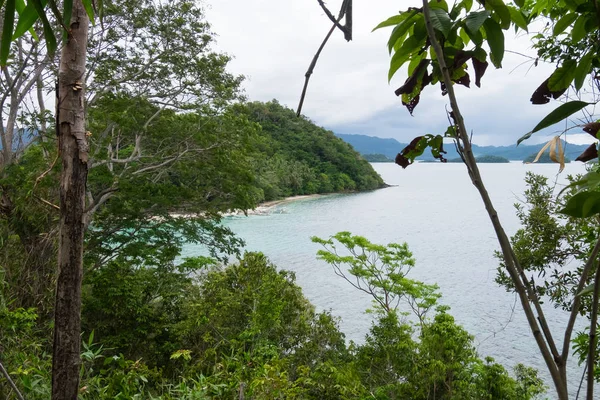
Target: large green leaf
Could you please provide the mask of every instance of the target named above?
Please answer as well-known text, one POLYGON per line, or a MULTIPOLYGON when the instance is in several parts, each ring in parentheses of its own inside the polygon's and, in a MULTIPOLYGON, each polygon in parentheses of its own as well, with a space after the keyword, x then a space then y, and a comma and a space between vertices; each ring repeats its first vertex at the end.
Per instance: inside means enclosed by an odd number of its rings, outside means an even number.
POLYGON ((496 68, 501 68, 505 49, 504 46, 504 36, 502 30, 500 26, 497 22, 492 19, 488 19, 484 22, 483 26, 485 30, 488 44, 490 48, 490 58, 492 62, 496 68))
POLYGON ((574 43, 580 42, 588 33, 585 27, 587 21, 590 16, 583 14, 578 17, 574 24, 571 32, 571 36, 574 43))
POLYGON ((421 38, 414 35, 407 38, 403 44, 395 53, 390 62, 390 68, 388 74, 388 81, 390 81, 393 76, 404 63, 406 63, 416 50, 421 48, 425 43, 425 37, 421 38))
POLYGON ((65 27, 69 28, 72 15, 72 12, 73 0, 64 0, 63 9, 63 22, 65 27))
MULTIPOLYGON (((19 15, 21 14, 24 9, 25 9, 26 5, 24 0, 16 0, 15 5, 16 10, 19 15)), ((2 3, 1 5, 0 3, 0 9, 1 7, 2 3)))
MULTIPOLYGON (((94 9, 93 0, 82 0, 83 5, 89 18, 92 25, 95 25, 95 14, 94 9)), ((73 0, 68 0, 71 1, 73 0)))
POLYGON ((562 210, 559 212, 576 218, 586 218, 600 213, 600 192, 596 191, 583 191, 576 194, 569 199, 562 210))
POLYGON ((503 29, 509 29, 511 22, 511 16, 510 12, 508 8, 505 4, 503 0, 486 0, 485 4, 487 9, 488 6, 491 7, 500 19, 500 24, 503 29))
POLYGON ((548 87, 550 91, 555 92, 561 91, 569 87, 569 86, 575 77, 577 64, 575 60, 571 59, 564 61, 561 67, 557 68, 554 72, 550 77, 548 83, 548 87))
POLYGON ((577 91, 579 91, 583 85, 585 79, 591 72, 593 58, 596 54, 592 51, 590 51, 581 58, 575 70, 574 84, 577 91))
POLYGON ((516 144, 518 144, 527 139, 534 133, 550 126, 561 121, 575 113, 579 111, 588 105, 593 104, 581 101, 572 101, 563 104, 551 112, 538 123, 534 128, 534 129, 519 139, 516 144))
POLYGON ((415 23, 418 17, 422 18, 422 14, 415 10, 411 10, 408 14, 407 18, 397 25, 392 32, 388 41, 388 49, 390 53, 391 53, 395 46, 397 41, 401 40, 405 37, 409 30, 415 23))
POLYGON ((393 26, 398 24, 405 20, 408 17, 409 13, 401 13, 401 14, 393 16, 384 21, 380 23, 374 28, 373 28, 372 32, 379 29, 390 26, 393 26))
POLYGON ((577 19, 578 15, 577 13, 568 13, 558 20, 553 29, 553 35, 559 35, 577 19))
POLYGON ((433 28, 442 33, 444 37, 447 37, 450 32, 452 28, 452 22, 447 12, 440 8, 431 8, 431 21, 433 28))
POLYGON ((57 41, 52 28, 47 18, 45 11, 44 6, 40 0, 31 0, 31 2, 34 6, 37 13, 42 23, 46 45, 49 55, 53 56, 56 50, 57 46, 57 41))
MULTIPOLYGON (((33 2, 29 2, 25 8, 21 11, 13 36, 13 40, 14 40, 20 37, 26 32, 31 29, 34 23, 38 20, 39 16, 35 6, 33 2)), ((41 0, 42 7, 45 7, 47 3, 47 0, 41 0)))
POLYGON ((465 20, 465 27, 473 34, 479 31, 479 30, 491 13, 487 11, 483 11, 473 12, 468 14, 465 20))
POLYGON ((593 292, 595 284, 591 284, 589 285, 588 285, 579 293, 575 296, 584 296, 589 294, 593 292))
POLYGON ((11 44, 12 40, 12 34, 14 26, 14 21, 16 5, 15 0, 6 0, 4 10, 4 17, 2 31, 2 37, 0 41, 0 65, 4 66, 7 62, 11 44))
POLYGON ((528 26, 526 18, 521 11, 511 6, 509 9, 511 19, 515 25, 522 29, 526 31, 528 31, 528 26))

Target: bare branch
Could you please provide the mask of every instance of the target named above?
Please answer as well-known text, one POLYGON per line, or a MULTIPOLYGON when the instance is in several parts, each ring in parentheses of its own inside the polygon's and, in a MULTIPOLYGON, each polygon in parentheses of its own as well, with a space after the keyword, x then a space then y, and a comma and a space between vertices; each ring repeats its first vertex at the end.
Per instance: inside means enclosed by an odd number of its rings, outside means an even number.
MULTIPOLYGON (((567 360, 571 343, 571 337, 578 314, 581 303, 581 296, 575 296, 572 306, 563 341, 563 347, 561 356, 565 363, 567 360)), ((580 293, 585 288, 588 277, 600 253, 600 237, 596 243, 582 271, 578 286, 575 292, 580 293)))
POLYGON ((339 28, 342 32, 346 33, 346 27, 341 25, 339 21, 342 19, 340 18, 336 19, 326 6, 322 0, 317 0, 319 4, 324 11, 327 16, 333 23, 335 27, 339 28))
POLYGON ((333 16, 329 10, 325 6, 322 0, 318 0, 320 5, 325 11, 328 16, 334 23, 333 25, 327 34, 313 58, 305 75, 305 80, 296 115, 300 117, 310 78, 314 71, 315 66, 322 51, 337 26, 345 35, 346 40, 351 40, 352 33, 351 32, 352 20, 350 16, 350 28, 346 27, 342 27, 339 23, 344 16, 352 7, 352 0, 344 0, 339 13, 337 20, 333 18, 333 16), (350 29, 348 34, 348 29, 350 29))
POLYGON ((97 197, 98 199, 88 206, 88 208, 84 211, 83 216, 83 220, 84 226, 88 226, 94 214, 98 209, 101 206, 106 203, 119 188, 113 186, 113 187, 104 190, 99 193, 97 197))

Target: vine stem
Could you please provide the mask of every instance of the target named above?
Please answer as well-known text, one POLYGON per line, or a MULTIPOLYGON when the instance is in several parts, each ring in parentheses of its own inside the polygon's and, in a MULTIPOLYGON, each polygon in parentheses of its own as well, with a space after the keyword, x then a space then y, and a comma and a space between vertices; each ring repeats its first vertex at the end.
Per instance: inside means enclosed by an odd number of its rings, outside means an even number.
POLYGON ((444 52, 436 37, 435 31, 431 22, 431 15, 428 0, 423 0, 423 11, 428 36, 437 58, 444 83, 447 89, 450 103, 455 123, 458 129, 456 140, 462 148, 464 153, 463 159, 473 184, 479 192, 495 231, 503 256, 507 270, 515 287, 531 330, 553 380, 559 399, 564 400, 568 399, 567 383, 561 370, 566 367, 557 351, 537 297, 516 258, 508 237, 501 223, 481 177, 476 161, 473 154, 470 139, 457 101, 452 82, 444 57, 444 52), (532 302, 538 315, 537 319, 532 307, 532 302))

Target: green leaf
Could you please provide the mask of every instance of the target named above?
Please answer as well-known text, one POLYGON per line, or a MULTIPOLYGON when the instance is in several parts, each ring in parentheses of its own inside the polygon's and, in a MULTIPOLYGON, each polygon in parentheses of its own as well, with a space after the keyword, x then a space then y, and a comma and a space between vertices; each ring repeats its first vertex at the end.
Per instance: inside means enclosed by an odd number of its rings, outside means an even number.
POLYGON ((575 296, 584 296, 593 292, 594 288, 594 284, 589 284, 591 285, 588 285, 579 293, 575 296))
POLYGON ((41 0, 31 0, 31 2, 34 6, 38 15, 42 22, 44 34, 45 39, 48 52, 50 56, 53 56, 55 52, 57 47, 57 43, 55 35, 53 30, 47 18, 44 8, 44 6, 41 2, 41 0))
POLYGON ((564 30, 568 27, 577 19, 578 15, 579 14, 573 13, 569 13, 564 16, 560 19, 558 21, 555 25, 553 31, 553 35, 557 36, 558 35, 564 32, 564 30))
POLYGON ((379 29, 390 26, 396 25, 400 23, 407 18, 408 14, 409 13, 401 13, 401 14, 393 16, 384 21, 380 23, 374 28, 373 28, 372 32, 379 29))
POLYGON ((525 0, 514 0, 514 2, 519 8, 523 8, 524 4, 525 4, 525 0))
POLYGON ((485 30, 488 44, 490 48, 490 59, 496 68, 500 68, 502 67, 501 63, 504 55, 504 36, 502 30, 500 26, 497 22, 492 19, 488 19, 484 22, 483 26, 485 30))
POLYGON ((64 26, 69 28, 72 15, 72 12, 73 0, 64 0, 63 9, 63 16, 64 26))
POLYGON ((407 62, 412 55, 414 51, 421 48, 425 43, 425 38, 420 38, 415 35, 408 37, 401 47, 394 54, 390 62, 390 68, 388 74, 388 81, 390 81, 393 76, 402 65, 407 62))
POLYGON ((408 68, 408 75, 411 76, 415 70, 416 68, 427 55, 427 52, 423 52, 422 54, 416 57, 413 57, 410 62, 408 68))
POLYGON ((583 191, 576 194, 569 199, 560 213, 577 218, 586 218, 600 213, 600 192, 596 191, 583 191))
POLYGON ((591 72, 593 57, 595 55, 593 52, 589 52, 583 56, 580 60, 575 71, 574 84, 577 91, 579 91, 583 85, 585 79, 591 72))
POLYGON ((83 5, 89 18, 92 25, 95 25, 95 16, 94 7, 92 1, 93 0, 82 0, 83 5))
POLYGON ((390 36, 388 43, 388 49, 390 53, 395 46, 397 41, 402 40, 416 21, 417 16, 422 16, 419 12, 415 10, 411 10, 408 14, 407 18, 395 27, 390 36))
MULTIPOLYGON (((34 2, 29 2, 25 8, 20 14, 15 31, 13 35, 13 40, 14 40, 20 37, 26 32, 31 29, 34 23, 38 20, 39 16, 33 3, 34 2)), ((47 0, 43 0, 41 3, 44 8, 46 6, 47 0)))
POLYGON ((479 30, 483 24, 490 15, 491 14, 488 10, 484 11, 473 12, 468 15, 465 20, 465 27, 473 34, 479 31, 479 30))
POLYGON ((511 22, 511 15, 509 10, 507 6, 505 5, 503 0, 486 0, 485 5, 486 3, 486 9, 488 5, 492 8, 500 19, 500 26, 504 29, 509 29, 511 22))
POLYGON ((447 2, 444 0, 430 0, 429 2, 429 6, 431 10, 436 9, 441 9, 447 12, 448 14, 449 8, 447 2))
POLYGON ((467 33, 466 29, 462 28, 460 28, 459 33, 460 38, 462 39, 466 47, 466 45, 468 45, 471 40, 468 33, 467 33))
POLYGON ((12 40, 12 34, 14 25, 15 9, 16 7, 15 0, 6 0, 4 11, 4 18, 2 30, 2 37, 0 43, 0 65, 4 66, 7 62, 11 44, 12 40))
POLYGON ((577 64, 575 60, 566 60, 560 67, 556 69, 549 79, 548 83, 548 87, 550 91, 561 91, 569 87, 574 78, 576 73, 575 69, 577 64))
MULTIPOLYGON (((25 8, 26 6, 24 0, 16 0, 15 5, 16 10, 19 15, 20 15, 25 8)), ((0 7, 1 9, 1 5, 0 3, 0 7)))
POLYGON ((574 43, 580 42, 588 33, 585 27, 588 17, 586 14, 579 16, 575 22, 572 29, 571 34, 572 39, 574 43))
POLYGON ((517 140, 517 146, 522 142, 530 138, 533 134, 532 130, 517 140))
POLYGON ((508 8, 511 16, 511 20, 515 23, 514 24, 525 31, 528 31, 528 25, 525 17, 522 12, 517 9, 514 7, 510 6, 508 8))
MULTIPOLYGON (((532 133, 539 131, 561 121, 575 113, 581 110, 585 107, 594 103, 590 103, 581 101, 571 101, 561 105, 557 108, 551 112, 538 123, 531 132, 524 136, 530 135, 527 137, 530 137, 532 133)), ((522 141, 523 137, 518 142, 522 141)))
POLYGON ((447 12, 440 8, 431 8, 431 22, 433 27, 437 30, 442 33, 444 37, 447 37, 449 33, 452 28, 452 22, 447 12))

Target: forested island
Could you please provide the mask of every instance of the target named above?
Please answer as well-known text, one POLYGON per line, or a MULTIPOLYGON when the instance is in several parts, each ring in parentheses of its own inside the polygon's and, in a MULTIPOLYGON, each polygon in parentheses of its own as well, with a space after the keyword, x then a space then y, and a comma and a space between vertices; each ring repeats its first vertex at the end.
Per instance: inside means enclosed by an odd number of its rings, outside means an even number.
MULTIPOLYGON (((485 156, 477 156, 475 160, 479 163, 508 163, 511 162, 507 159, 503 157, 499 156, 487 155, 483 155, 485 156)), ((448 162, 455 163, 461 163, 464 161, 460 158, 454 158, 449 160, 448 161, 448 162)))
MULTIPOLYGON (((555 162, 551 160, 550 155, 548 152, 544 152, 536 162, 539 163, 553 163, 555 162)), ((526 157, 523 161, 523 163, 533 163, 536 158, 538 154, 539 153, 533 153, 526 157)), ((572 161, 567 157, 565 157, 564 161, 565 163, 569 163, 572 161)))
POLYGON ((366 161, 371 162, 391 162, 395 161, 382 154, 363 154, 363 157, 366 161))
POLYGON ((259 191, 258 201, 271 200, 289 196, 326 193, 373 190, 384 186, 383 180, 361 156, 348 144, 329 131, 316 125, 303 117, 298 118, 293 110, 283 107, 276 100, 268 103, 253 102, 237 107, 236 111, 258 125, 257 136, 251 144, 249 152, 253 153, 254 185, 259 191))

